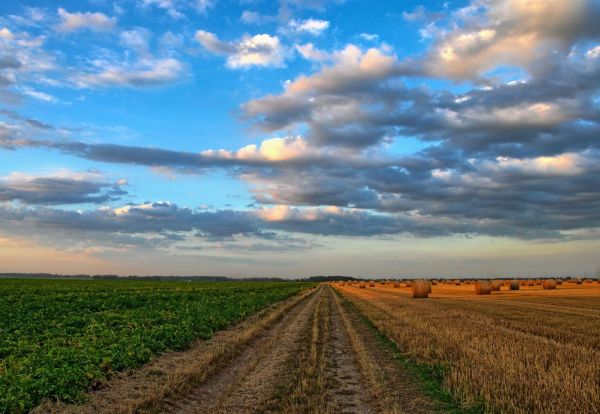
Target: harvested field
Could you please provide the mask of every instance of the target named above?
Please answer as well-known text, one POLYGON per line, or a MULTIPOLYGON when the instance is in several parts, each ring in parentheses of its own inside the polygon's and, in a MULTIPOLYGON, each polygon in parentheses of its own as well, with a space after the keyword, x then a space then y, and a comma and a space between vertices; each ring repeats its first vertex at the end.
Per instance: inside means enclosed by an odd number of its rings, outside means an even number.
POLYGON ((436 285, 427 300, 413 300, 409 288, 384 288, 360 290, 347 287, 337 288, 388 337, 398 344, 399 348, 418 363, 442 368, 444 385, 466 407, 481 406, 484 410, 517 413, 585 413, 600 412, 600 364, 596 363, 600 345, 600 285, 565 283, 554 290, 543 290, 542 285, 521 286, 519 290, 510 291, 506 285, 486 296, 476 295, 473 285, 436 285))

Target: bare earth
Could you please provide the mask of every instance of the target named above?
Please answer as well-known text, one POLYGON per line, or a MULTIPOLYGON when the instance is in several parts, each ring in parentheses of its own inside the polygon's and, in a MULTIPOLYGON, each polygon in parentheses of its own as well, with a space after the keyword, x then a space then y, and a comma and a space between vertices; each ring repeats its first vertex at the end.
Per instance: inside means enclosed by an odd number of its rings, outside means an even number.
POLYGON ((435 406, 401 370, 388 349, 379 342, 375 335, 360 319, 356 311, 342 302, 329 286, 323 285, 314 291, 286 301, 229 330, 220 333, 208 341, 200 341, 188 351, 163 355, 138 371, 122 375, 110 381, 99 390, 89 394, 87 404, 83 406, 42 406, 37 412, 152 413, 162 412, 175 413, 399 413, 404 412, 415 413, 434 412, 435 406))

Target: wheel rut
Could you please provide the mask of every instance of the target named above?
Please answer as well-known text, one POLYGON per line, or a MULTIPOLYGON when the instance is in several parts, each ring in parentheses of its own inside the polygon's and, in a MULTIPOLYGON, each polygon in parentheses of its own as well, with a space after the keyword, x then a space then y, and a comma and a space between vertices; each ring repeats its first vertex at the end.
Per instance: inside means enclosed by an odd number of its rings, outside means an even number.
POLYGON ((160 411, 179 414, 202 413, 342 413, 435 413, 434 404, 425 397, 395 362, 392 353, 382 345, 374 333, 361 320, 356 310, 344 303, 329 286, 322 285, 313 294, 293 308, 278 322, 269 328, 221 369, 184 395, 176 395, 164 400, 160 411))
POLYGON ((278 383, 280 375, 284 374, 285 363, 290 355, 296 353, 301 345, 300 337, 305 330, 309 329, 310 318, 318 301, 323 294, 323 289, 318 289, 314 294, 291 310, 279 322, 268 329, 258 338, 247 346, 238 356, 234 358, 222 369, 185 395, 168 398, 163 402, 165 411, 182 414, 195 413, 213 413, 224 412, 237 413, 254 412, 255 408, 265 404, 266 400, 272 395, 278 383))

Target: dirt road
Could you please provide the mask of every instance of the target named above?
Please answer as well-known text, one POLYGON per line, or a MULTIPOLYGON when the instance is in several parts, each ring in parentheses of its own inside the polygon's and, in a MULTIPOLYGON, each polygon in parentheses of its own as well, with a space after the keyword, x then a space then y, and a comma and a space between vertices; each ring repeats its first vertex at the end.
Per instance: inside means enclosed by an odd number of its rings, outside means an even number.
POLYGON ((224 413, 414 413, 433 412, 435 406, 401 370, 387 347, 381 343, 352 307, 348 306, 328 285, 322 285, 314 291, 273 311, 280 314, 261 317, 269 320, 260 331, 255 328, 259 321, 248 322, 254 331, 252 335, 235 332, 222 334, 182 355, 164 357, 130 377, 123 377, 91 396, 91 402, 80 408, 69 407, 71 412, 113 412, 224 413), (207 362, 192 369, 185 376, 168 373, 183 363, 193 365, 198 359, 207 362), (162 373, 153 377, 155 370, 162 373))
POLYGON ((433 407, 398 369, 388 351, 382 347, 369 329, 346 307, 328 286, 321 286, 316 292, 293 308, 276 324, 268 329, 227 365, 204 382, 182 395, 173 396, 165 400, 160 408, 167 412, 186 414, 190 413, 319 412, 351 413, 402 412, 431 412, 433 407))

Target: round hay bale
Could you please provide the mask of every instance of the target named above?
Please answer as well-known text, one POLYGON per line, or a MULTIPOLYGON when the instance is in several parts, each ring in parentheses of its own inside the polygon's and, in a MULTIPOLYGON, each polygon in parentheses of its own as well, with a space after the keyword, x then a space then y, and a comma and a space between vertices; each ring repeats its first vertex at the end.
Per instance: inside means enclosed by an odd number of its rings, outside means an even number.
POLYGON ((580 278, 576 278, 578 279, 575 279, 575 283, 579 285, 582 284, 582 280, 580 278))
POLYGON ((405 285, 407 287, 412 287, 412 282, 408 281, 407 281, 405 285))
POLYGON ((492 283, 489 281, 485 281, 481 280, 483 281, 477 281, 475 284, 475 293, 478 295, 487 295, 491 294, 492 290, 492 283))
POLYGON ((366 288, 366 284, 362 282, 360 283, 359 283, 358 287, 362 289, 365 289, 366 288))
POLYGON ((502 285, 502 282, 499 280, 494 280, 491 282, 492 286, 492 290, 495 291, 499 291, 502 285))
POLYGON ((457 279, 457 280, 454 281, 454 283, 456 286, 460 286, 461 285, 461 281, 457 279))
POLYGON ((512 281, 511 283, 510 281, 509 288, 511 290, 518 290, 520 289, 520 285, 518 281, 512 281))
POLYGON ((556 289, 556 281, 553 279, 546 279, 548 280, 544 280, 542 284, 543 289, 546 290, 556 289))
POLYGON ((429 282, 424 280, 414 280, 411 285, 412 289, 412 297, 415 298, 427 298, 431 290, 431 286, 429 282))
POLYGON ((557 285, 561 285, 563 284, 563 280, 561 279, 557 279, 556 282, 557 285))
POLYGON ((534 286, 534 282, 535 284, 534 280, 530 279, 528 280, 527 281, 527 286, 534 286))
POLYGON ((400 287, 400 283, 396 283, 398 282, 394 283, 393 282, 393 286, 394 288, 398 288, 400 287))
POLYGON ((369 287, 375 287, 375 282, 369 282, 369 287))
POLYGON ((527 285, 527 281, 523 280, 521 280, 520 283, 521 286, 525 286, 527 285))

